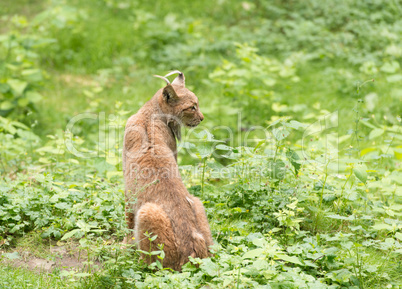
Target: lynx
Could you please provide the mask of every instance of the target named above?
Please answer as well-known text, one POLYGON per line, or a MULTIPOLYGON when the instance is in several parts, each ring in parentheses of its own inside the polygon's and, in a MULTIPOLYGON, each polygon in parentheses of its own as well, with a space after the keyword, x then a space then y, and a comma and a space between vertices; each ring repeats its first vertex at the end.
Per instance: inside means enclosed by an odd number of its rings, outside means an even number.
MULTIPOLYGON (((127 225, 131 232, 125 238, 124 243, 136 242, 139 249, 146 251, 158 251, 157 245, 162 243, 165 256, 162 266, 177 270, 181 270, 182 265, 189 261, 189 256, 194 257, 204 258, 209 256, 209 246, 213 243, 209 226, 204 207, 201 201, 189 193, 182 181, 177 165, 176 139, 181 140, 181 124, 191 127, 197 126, 204 118, 199 108, 199 104, 197 96, 185 87, 185 75, 179 71, 175 71, 164 76, 155 76, 164 79, 168 85, 161 89, 134 115, 129 118, 125 130, 123 152, 123 166, 125 182, 125 213, 127 225), (171 84, 166 77, 175 73, 179 74, 171 84), (151 243, 144 233, 150 234, 157 237, 151 243)), ((143 256, 144 260, 149 263, 156 260, 155 255, 151 258, 143 256)))

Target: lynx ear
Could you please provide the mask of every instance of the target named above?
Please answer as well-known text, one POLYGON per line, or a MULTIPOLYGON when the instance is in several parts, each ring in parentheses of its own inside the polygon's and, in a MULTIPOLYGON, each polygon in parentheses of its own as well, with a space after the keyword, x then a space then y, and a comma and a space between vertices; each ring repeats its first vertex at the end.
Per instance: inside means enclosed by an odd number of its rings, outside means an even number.
POLYGON ((175 71, 171 73, 178 73, 178 75, 174 80, 172 83, 172 84, 185 87, 185 78, 183 73, 179 71, 175 71))
POLYGON ((167 102, 170 102, 178 99, 178 97, 174 89, 171 84, 167 84, 169 85, 166 85, 162 92, 164 100, 167 102))

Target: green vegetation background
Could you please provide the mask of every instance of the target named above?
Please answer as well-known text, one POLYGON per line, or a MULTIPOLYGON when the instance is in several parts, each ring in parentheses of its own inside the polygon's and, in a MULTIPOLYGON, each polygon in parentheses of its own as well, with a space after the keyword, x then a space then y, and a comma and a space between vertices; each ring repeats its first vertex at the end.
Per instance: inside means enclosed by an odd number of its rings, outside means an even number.
POLYGON ((401 288, 402 220, 401 124, 402 74, 402 1, 317 1, 184 1, 90 0, 86 1, 2 0, 0 6, 0 247, 3 252, 0 285, 6 288, 45 287, 112 288, 199 288, 206 285, 216 288, 401 288), (180 274, 159 269, 164 254, 158 252, 161 262, 148 267, 139 261, 134 248, 121 250, 119 243, 125 233, 123 210, 123 186, 120 157, 124 124, 163 84, 152 76, 177 69, 185 72, 187 86, 197 94, 205 120, 195 132, 186 130, 179 157, 183 178, 190 191, 204 200, 216 244, 214 258, 191 261, 180 274), (59 270, 38 274, 4 265, 28 250, 32 256, 54 259, 48 247, 69 244, 86 252, 88 258, 85 269, 74 271, 59 270), (83 113, 85 118, 68 127, 70 120, 83 113), (82 155, 73 155, 66 144, 74 145, 82 155), (103 268, 93 271, 94 260, 100 261, 103 268))

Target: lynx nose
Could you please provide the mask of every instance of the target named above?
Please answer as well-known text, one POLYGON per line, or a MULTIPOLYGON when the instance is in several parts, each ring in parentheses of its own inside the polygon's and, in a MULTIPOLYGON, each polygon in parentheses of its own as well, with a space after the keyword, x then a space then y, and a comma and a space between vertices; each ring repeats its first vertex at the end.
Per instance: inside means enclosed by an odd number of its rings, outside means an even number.
POLYGON ((204 117, 202 113, 200 111, 200 120, 203 121, 204 119, 204 117))

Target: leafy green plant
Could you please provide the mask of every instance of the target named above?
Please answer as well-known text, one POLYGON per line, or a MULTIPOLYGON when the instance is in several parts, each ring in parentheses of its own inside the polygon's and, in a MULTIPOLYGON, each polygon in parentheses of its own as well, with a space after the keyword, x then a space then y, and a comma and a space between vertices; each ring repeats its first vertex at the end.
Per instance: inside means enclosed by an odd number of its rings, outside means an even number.
POLYGON ((49 246, 66 245, 80 248, 87 258, 85 269, 38 274, 0 265, 0 287, 155 288, 399 288, 401 284, 401 212, 402 196, 400 106, 401 88, 400 4, 395 1, 347 1, 332 3, 325 1, 220 1, 212 3, 192 1, 152 2, 104 0, 72 1, 39 1, 9 2, 1 9, 0 64, 0 241, 2 260, 13 262, 12 258, 26 256, 25 251, 38 251, 20 245, 34 235, 42 256, 49 254, 49 246), (123 127, 128 116, 138 110, 157 88, 150 75, 170 69, 180 69, 186 73, 186 85, 197 93, 205 120, 202 124, 211 132, 198 132, 182 146, 191 153, 180 152, 178 158, 188 190, 203 200, 215 242, 211 258, 190 260, 179 273, 163 268, 163 246, 146 256, 160 255, 150 267, 143 263, 134 246, 122 246, 120 242, 127 231, 124 219, 124 193, 120 160, 123 127), (66 125, 72 117, 88 111, 97 119, 81 121, 67 132, 66 125), (91 159, 72 154, 64 144, 67 140, 91 159), (229 133, 221 125, 226 125, 234 131, 229 133), (375 79, 364 84, 359 79, 375 79), (100 262, 98 269, 92 262, 100 262))
POLYGON ((27 20, 23 17, 14 17, 12 20, 15 27, 10 33, 0 35, 0 54, 4 56, 0 60, 0 98, 1 102, 0 109, 0 116, 4 117, 8 116, 20 121, 25 121, 29 114, 37 110, 35 105, 44 98, 39 92, 42 86, 46 76, 43 70, 38 67, 38 56, 37 51, 39 47, 48 47, 53 41, 53 40, 28 34, 23 32, 28 25, 27 20))

